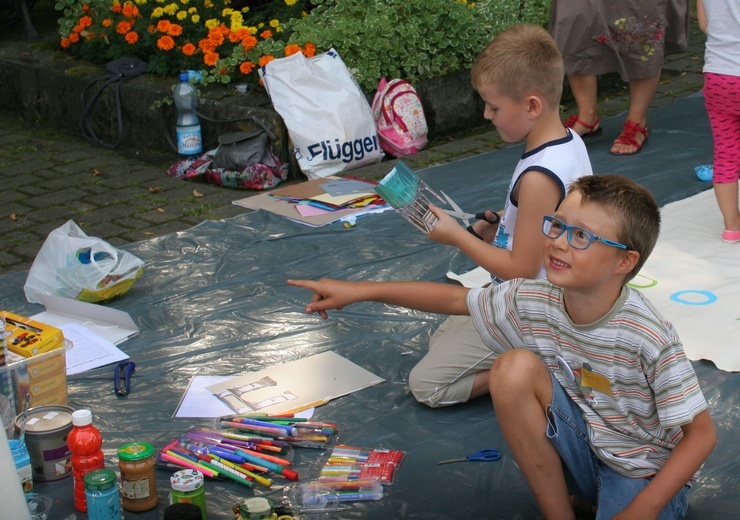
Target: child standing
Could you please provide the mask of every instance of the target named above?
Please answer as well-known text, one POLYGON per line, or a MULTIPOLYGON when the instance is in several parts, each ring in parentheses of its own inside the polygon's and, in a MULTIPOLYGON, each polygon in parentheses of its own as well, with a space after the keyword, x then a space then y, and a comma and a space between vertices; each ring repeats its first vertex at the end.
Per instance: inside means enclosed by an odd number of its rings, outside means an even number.
POLYGON ((717 436, 695 373, 675 330, 638 291, 626 286, 648 259, 658 237, 660 220, 659 208, 650 192, 622 175, 585 176, 571 185, 568 195, 554 214, 543 217, 541 232, 547 239, 543 252, 548 280, 519 279, 478 289, 426 282, 360 282, 289 280, 289 284, 314 291, 306 310, 326 317, 328 309, 340 309, 356 301, 375 301, 431 312, 471 315, 486 346, 498 354, 490 372, 489 385, 496 416, 509 446, 546 518, 575 519, 570 494, 596 505, 598 518, 682 519, 687 509, 687 487, 713 449, 717 436))
POLYGON ((735 0, 713 0, 705 4, 702 0, 697 0, 697 11, 699 26, 707 35, 704 70, 705 76, 704 93, 706 106, 713 134, 714 150, 713 184, 716 199, 723 217, 724 224, 723 241, 730 243, 740 242, 740 207, 738 197, 738 179, 740 175, 740 4, 735 0))
MULTIPOLYGON (((593 171, 582 140, 574 131, 564 128, 560 120, 559 107, 564 80, 562 57, 550 35, 539 26, 517 25, 499 34, 478 56, 471 72, 471 82, 485 103, 484 117, 493 123, 505 142, 525 141, 525 149, 510 181, 504 209, 501 215, 489 213, 494 226, 480 220, 469 234, 452 218, 443 212, 434 211, 440 219, 429 236, 434 241, 456 247, 491 274, 493 283, 518 277, 534 278, 544 276, 541 251, 545 240, 540 231, 542 216, 553 213, 565 196, 568 185, 574 180, 593 171)), ((433 408, 463 402, 488 393, 488 374, 494 355, 482 342, 469 317, 451 317, 440 326, 431 339, 428 353, 412 370, 409 376, 409 386, 417 400, 433 408)))

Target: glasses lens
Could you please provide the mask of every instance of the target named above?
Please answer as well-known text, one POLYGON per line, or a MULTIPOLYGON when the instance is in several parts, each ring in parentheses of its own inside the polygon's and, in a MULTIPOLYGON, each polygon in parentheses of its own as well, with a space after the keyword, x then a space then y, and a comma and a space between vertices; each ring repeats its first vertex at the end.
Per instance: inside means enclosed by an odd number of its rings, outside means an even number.
POLYGON ((592 240, 592 234, 588 231, 582 228, 576 227, 571 227, 569 230, 569 243, 574 247, 578 249, 586 249, 590 244, 592 240))

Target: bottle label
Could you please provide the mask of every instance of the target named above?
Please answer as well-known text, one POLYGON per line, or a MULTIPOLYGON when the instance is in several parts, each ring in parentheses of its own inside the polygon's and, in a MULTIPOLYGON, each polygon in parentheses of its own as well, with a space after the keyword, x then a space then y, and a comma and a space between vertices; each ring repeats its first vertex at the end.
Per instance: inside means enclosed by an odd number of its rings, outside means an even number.
POLYGON ((194 155, 202 153, 202 135, 200 125, 193 125, 195 126, 181 127, 177 127, 177 141, 178 153, 182 155, 194 155))
POLYGON ((27 493, 31 492, 33 490, 32 469, 32 465, 28 465, 17 468, 17 472, 21 482, 24 492, 27 493))
POLYGON ((150 492, 149 479, 147 478, 136 480, 122 480, 121 493, 126 499, 141 500, 146 499, 150 497, 150 492))

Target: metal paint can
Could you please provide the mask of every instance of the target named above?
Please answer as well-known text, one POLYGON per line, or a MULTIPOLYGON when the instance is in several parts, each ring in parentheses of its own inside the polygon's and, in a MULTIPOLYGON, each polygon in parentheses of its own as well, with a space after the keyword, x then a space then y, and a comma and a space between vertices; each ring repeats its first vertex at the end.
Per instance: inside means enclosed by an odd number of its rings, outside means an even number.
MULTIPOLYGON (((30 456, 34 481, 47 482, 61 480, 71 476, 70 452, 67 443, 67 437, 72 428, 72 414, 74 410, 68 406, 58 405, 47 405, 28 409, 25 430, 25 442, 30 456)), ((15 420, 15 429, 19 434, 23 423, 23 418, 21 413, 15 420)))

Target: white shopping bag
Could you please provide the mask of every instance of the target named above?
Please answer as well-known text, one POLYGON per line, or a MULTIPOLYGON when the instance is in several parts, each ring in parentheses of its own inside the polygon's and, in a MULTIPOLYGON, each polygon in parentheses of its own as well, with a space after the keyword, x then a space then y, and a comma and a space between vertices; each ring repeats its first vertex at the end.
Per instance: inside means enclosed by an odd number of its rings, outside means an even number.
POLYGON ((50 295, 70 298, 88 302, 106 301, 127 292, 143 272, 144 262, 132 254, 114 247, 97 237, 90 237, 73 221, 69 219, 65 224, 54 230, 47 236, 30 269, 24 288, 27 300, 32 303, 42 303, 41 295, 50 295))
POLYGON ((332 48, 329 52, 307 59, 302 53, 271 61, 260 70, 260 75, 271 98, 275 109, 284 121, 293 144, 295 154, 300 168, 309 179, 322 178, 364 165, 379 162, 385 155, 379 143, 371 108, 365 96, 337 52, 332 48))

